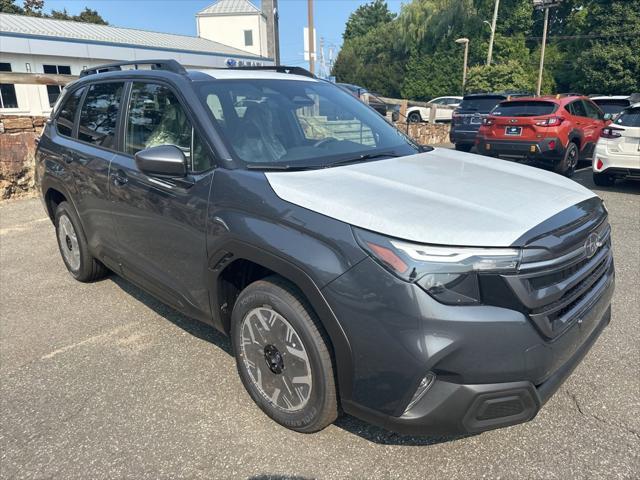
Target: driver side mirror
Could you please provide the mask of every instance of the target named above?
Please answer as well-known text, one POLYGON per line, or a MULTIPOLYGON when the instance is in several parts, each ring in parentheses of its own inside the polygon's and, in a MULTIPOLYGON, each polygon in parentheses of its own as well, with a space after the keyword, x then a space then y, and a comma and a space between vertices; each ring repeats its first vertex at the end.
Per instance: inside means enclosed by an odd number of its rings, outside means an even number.
POLYGON ((179 177, 184 177, 187 172, 186 158, 182 150, 176 146, 172 145, 159 145, 139 151, 134 156, 136 164, 141 171, 146 174, 152 176, 179 177))

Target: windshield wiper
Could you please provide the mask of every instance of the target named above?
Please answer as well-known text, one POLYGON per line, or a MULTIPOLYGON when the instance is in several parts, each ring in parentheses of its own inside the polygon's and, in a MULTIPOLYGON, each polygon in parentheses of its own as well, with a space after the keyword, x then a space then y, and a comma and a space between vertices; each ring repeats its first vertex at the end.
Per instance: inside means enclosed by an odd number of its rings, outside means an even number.
POLYGON ((247 164, 246 168, 250 170, 273 171, 280 171, 303 170, 314 169, 321 168, 318 166, 300 166, 285 164, 258 164, 247 164))
POLYGON ((384 153, 379 153, 362 154, 351 158, 338 160, 338 161, 327 164, 325 168, 340 166, 362 162, 367 161, 373 159, 386 157, 387 158, 397 158, 403 156, 388 152, 384 153))

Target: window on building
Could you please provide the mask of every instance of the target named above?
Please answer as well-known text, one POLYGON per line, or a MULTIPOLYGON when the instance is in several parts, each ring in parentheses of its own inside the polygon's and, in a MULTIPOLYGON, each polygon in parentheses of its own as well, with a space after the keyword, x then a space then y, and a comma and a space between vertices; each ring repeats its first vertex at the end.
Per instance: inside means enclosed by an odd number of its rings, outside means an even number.
POLYGON ((59 134, 69 137, 73 136, 74 125, 76 114, 84 89, 85 88, 80 88, 69 95, 60 109, 60 112, 56 121, 56 126, 59 134))
MULTIPOLYGON (((69 75, 71 74, 71 70, 70 66, 58 65, 43 65, 43 70, 45 74, 62 74, 69 75)), ((46 85, 47 89, 49 104, 50 107, 53 107, 58 98, 63 87, 56 85, 46 85)))
POLYGON ((166 86, 150 83, 133 83, 126 128, 125 151, 132 155, 143 149, 161 145, 173 145, 181 149, 192 166, 192 171, 200 171, 207 170, 211 165, 210 159, 206 149, 197 137, 184 109, 173 92, 166 86))
POLYGON ((245 46, 253 46, 253 31, 251 30, 244 30, 244 36, 245 46))
MULTIPOLYGON (((18 108, 17 97, 16 98, 15 86, 12 84, 0 84, 0 108, 18 108)), ((10 72, 12 71, 10 63, 0 63, 0 72, 10 72)))
POLYGON ((123 83, 102 83, 95 84, 90 87, 81 110, 78 132, 78 138, 83 141, 99 146, 110 148, 115 148, 116 128, 123 88, 123 83))

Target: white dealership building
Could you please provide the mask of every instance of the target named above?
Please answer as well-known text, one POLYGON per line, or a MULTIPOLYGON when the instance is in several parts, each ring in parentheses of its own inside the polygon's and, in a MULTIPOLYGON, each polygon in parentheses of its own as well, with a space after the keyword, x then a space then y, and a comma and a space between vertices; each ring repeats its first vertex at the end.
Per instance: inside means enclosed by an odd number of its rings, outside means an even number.
MULTIPOLYGON (((269 34, 274 39, 273 32, 268 31, 267 15, 247 0, 218 0, 197 14, 196 19, 198 37, 68 21, 0 13, 0 71, 78 75, 83 68, 111 62, 151 59, 175 59, 188 68, 205 68, 235 66, 272 65, 274 56, 272 43, 268 45, 269 34)), ((0 84, 0 114, 23 115, 48 115, 62 88, 54 85, 5 84, 0 84)), ((273 1, 262 4, 273 8, 273 1)))

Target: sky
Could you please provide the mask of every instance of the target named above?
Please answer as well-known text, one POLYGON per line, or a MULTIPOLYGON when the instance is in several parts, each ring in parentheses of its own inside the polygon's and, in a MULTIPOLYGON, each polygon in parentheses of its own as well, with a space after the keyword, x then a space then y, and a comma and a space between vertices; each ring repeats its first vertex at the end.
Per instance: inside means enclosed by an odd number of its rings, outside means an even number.
MULTIPOLYGON (((45 11, 66 9, 70 13, 75 14, 87 7, 98 11, 111 25, 187 35, 196 35, 195 14, 213 2, 213 0, 45 0, 45 11)), ((307 66, 303 58, 303 29, 307 24, 307 0, 279 0, 281 64, 307 66)), ((367 2, 363 0, 314 0, 314 19, 317 41, 323 36, 326 46, 333 45, 337 53, 341 43, 345 24, 349 16, 358 6, 367 2)), ((387 0, 390 10, 397 13, 400 9, 401 0, 387 0)), ((260 0, 252 0, 256 6, 260 6, 260 0)), ((324 54, 328 56, 328 46, 324 54)))

